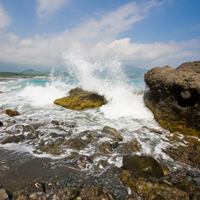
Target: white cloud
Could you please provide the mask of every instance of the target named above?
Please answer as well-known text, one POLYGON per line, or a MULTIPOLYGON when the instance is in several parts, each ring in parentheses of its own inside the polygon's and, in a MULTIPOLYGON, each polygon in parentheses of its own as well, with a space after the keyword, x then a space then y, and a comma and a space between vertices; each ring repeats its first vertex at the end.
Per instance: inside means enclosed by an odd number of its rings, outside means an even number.
POLYGON ((61 7, 69 2, 69 0, 37 0, 38 5, 37 10, 37 14, 39 17, 40 18, 45 18, 52 14, 57 10, 61 8, 61 7))
MULTIPOLYGON (((9 33, 5 33, 0 39, 0 62, 11 62, 21 64, 27 64, 48 66, 51 67, 60 63, 62 52, 70 52, 74 44, 80 44, 87 55, 88 59, 92 61, 97 60, 105 60, 115 56, 125 63, 134 65, 139 67, 148 68, 166 65, 177 66, 184 61, 188 61, 199 58, 200 52, 200 40, 191 40, 183 42, 154 43, 144 44, 132 43, 130 38, 116 39, 116 36, 120 33, 128 29, 137 22, 144 19, 147 15, 148 10, 154 7, 161 5, 163 1, 161 2, 154 0, 144 4, 138 4, 134 2, 131 2, 121 7, 114 11, 112 11, 97 19, 92 18, 86 22, 70 30, 66 30, 60 33, 45 35, 36 35, 30 38, 19 39, 16 35, 9 33)), ((51 6, 48 7, 47 1, 45 0, 43 7, 41 6, 40 10, 52 10, 51 6)), ((60 4, 57 4, 57 10, 64 1, 59 0, 60 4)), ((4 26, 8 25, 9 21, 4 26)))
POLYGON ((183 62, 190 61, 194 60, 198 58, 199 60, 200 50, 200 39, 191 39, 193 40, 179 42, 177 43, 173 41, 166 43, 153 43, 145 44, 131 43, 130 38, 123 38, 125 39, 116 40, 108 44, 103 43, 99 43, 91 50, 90 55, 95 58, 98 53, 98 58, 105 59, 109 56, 116 56, 120 60, 127 64, 132 64, 138 67, 145 68, 151 68, 157 66, 172 65, 170 66, 176 67, 183 62))
POLYGON ((3 29, 10 24, 10 17, 5 13, 1 4, 0 2, 0 30, 3 29))

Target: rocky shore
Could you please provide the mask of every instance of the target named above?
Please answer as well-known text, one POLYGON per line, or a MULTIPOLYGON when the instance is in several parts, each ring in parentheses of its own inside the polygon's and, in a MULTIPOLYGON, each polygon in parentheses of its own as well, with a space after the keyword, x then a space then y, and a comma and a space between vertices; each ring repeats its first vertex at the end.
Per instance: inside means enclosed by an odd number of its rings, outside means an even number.
MULTIPOLYGON (((145 155, 140 152, 140 146, 137 140, 134 141, 124 142, 121 132, 111 127, 105 127, 100 130, 91 130, 85 131, 79 134, 74 138, 67 137, 78 126, 74 123, 60 122, 53 120, 48 124, 35 124, 23 125, 15 124, 15 132, 11 132, 9 127, 15 123, 12 116, 9 121, 4 121, 2 129, 7 133, 1 141, 1 144, 6 145, 24 144, 31 145, 37 144, 35 150, 31 153, 24 153, 20 151, 12 151, 4 149, 0 149, 1 156, 0 161, 0 184, 1 188, 0 193, 0 199, 14 199, 18 200, 25 199, 69 199, 84 200, 88 199, 101 200, 125 200, 142 199, 146 200, 151 199, 200 199, 200 171, 194 166, 198 167, 196 160, 192 160, 192 155, 189 157, 179 155, 175 147, 171 155, 169 150, 164 150, 173 160, 155 159, 149 155, 145 155), (53 156, 59 156, 67 148, 74 149, 69 156, 51 159, 37 157, 46 153, 53 156), (42 133, 39 129, 44 126, 51 127, 52 134, 49 135, 48 142, 42 141, 42 133), (96 153, 90 156, 81 153, 86 147, 96 145, 96 153), (121 166, 117 166, 109 162, 109 159, 113 158, 113 153, 116 160, 122 158, 121 166), (53 134, 54 130, 66 131, 64 135, 53 134), (106 136, 111 139, 104 142, 100 140, 106 136)), ((167 138, 175 144, 181 138, 170 138, 167 138)), ((165 134, 157 131, 157 135, 165 134)), ((156 133, 156 130, 148 130, 156 133)), ((186 149, 184 153, 189 154, 186 149)), ((142 128, 148 129, 146 126, 142 128)), ((195 153, 199 153, 197 149, 195 153)))
MULTIPOLYGON (((37 123, 30 118, 26 119, 18 118, 20 114, 18 111, 7 109, 1 112, 2 117, 0 123, 0 141, 1 145, 0 152, 0 199, 27 200, 39 199, 44 200, 135 200, 172 200, 196 200, 200 199, 200 141, 198 135, 198 125, 191 125, 190 117, 183 120, 185 108, 190 113, 198 107, 198 102, 181 105, 176 97, 185 98, 184 102, 189 102, 197 89, 190 90, 189 86, 193 85, 197 88, 198 84, 194 81, 190 82, 189 74, 184 75, 185 64, 176 73, 173 68, 168 67, 160 68, 150 70, 145 76, 145 80, 150 89, 144 93, 144 98, 145 102, 153 112, 156 119, 160 124, 172 132, 159 130, 145 126, 131 132, 131 134, 140 135, 144 134, 143 137, 135 137, 135 139, 125 140, 126 134, 126 130, 118 130, 114 127, 104 126, 98 129, 93 129, 81 131, 78 126, 78 124, 71 119, 60 121, 54 119, 42 121, 38 118, 37 123), (168 145, 160 149, 161 153, 165 155, 164 157, 144 153, 142 145, 148 144, 148 134, 154 134, 158 141, 166 142, 168 145), (177 78, 172 76, 172 74, 181 74, 181 77, 186 78, 188 84, 177 94, 177 83, 183 83, 177 78), (167 76, 164 75, 169 72, 170 85, 167 85, 167 76), (176 119, 172 115, 178 116, 181 112, 181 117, 176 119), (170 89, 171 84, 176 87, 170 89), (187 119, 189 123, 183 123, 187 119), (167 126, 163 125, 167 120, 167 126), (163 107, 164 102, 166 102, 166 106, 163 107), (190 130, 190 132, 185 132, 185 130, 190 130)), ((84 100, 93 102, 101 100, 104 103, 108 102, 103 97, 95 93, 86 92, 79 88, 70 91, 70 96, 64 98, 70 105, 74 102, 74 98, 79 100, 76 105, 80 106, 80 101, 84 100)), ((198 63, 193 63, 191 78, 197 76, 192 73, 198 73, 198 63)), ((77 110, 89 108, 81 106, 77 110)), ((154 141, 152 141, 152 148, 155 148, 154 141)), ((83 104, 87 106, 88 102, 83 104)))

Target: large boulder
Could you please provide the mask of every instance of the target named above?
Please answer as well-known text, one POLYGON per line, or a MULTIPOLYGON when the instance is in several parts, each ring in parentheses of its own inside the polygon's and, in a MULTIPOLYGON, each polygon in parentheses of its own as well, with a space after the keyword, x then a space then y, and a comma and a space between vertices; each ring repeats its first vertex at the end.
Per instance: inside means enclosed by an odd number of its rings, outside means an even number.
POLYGON ((105 98, 105 97, 93 92, 86 91, 80 88, 76 88, 69 91, 69 96, 58 99, 55 100, 54 103, 55 104, 65 107, 69 109, 77 110, 81 110, 91 108, 99 107, 107 103, 107 101, 105 98))
POLYGON ((184 63, 177 68, 176 69, 168 66, 162 67, 157 67, 150 70, 146 73, 144 79, 148 87, 144 94, 144 101, 149 109, 153 112, 155 119, 159 122, 161 126, 173 132, 178 131, 185 134, 194 135, 199 136, 200 134, 200 77, 200 61, 196 61, 194 62, 190 62, 184 63))

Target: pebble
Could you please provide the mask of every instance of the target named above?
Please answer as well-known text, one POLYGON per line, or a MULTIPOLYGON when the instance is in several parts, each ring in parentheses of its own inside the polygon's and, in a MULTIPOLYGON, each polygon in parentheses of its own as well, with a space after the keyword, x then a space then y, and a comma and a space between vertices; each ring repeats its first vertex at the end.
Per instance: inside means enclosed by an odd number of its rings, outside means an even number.
POLYGON ((0 121, 0 127, 4 126, 3 125, 3 122, 0 121))
POLYGON ((5 190, 6 189, 0 189, 0 200, 5 200, 9 199, 8 195, 5 190))

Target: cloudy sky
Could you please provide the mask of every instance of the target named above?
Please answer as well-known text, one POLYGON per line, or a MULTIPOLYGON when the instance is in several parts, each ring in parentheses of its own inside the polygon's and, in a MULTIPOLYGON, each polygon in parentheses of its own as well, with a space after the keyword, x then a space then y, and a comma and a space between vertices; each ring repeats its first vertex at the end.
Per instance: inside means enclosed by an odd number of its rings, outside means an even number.
POLYGON ((34 0, 0 0, 0 72, 6 66, 8 70, 13 69, 32 68, 38 70, 50 68, 60 65, 63 61, 62 55, 70 53, 77 48, 87 56, 87 60, 93 62, 97 60, 119 59, 125 64, 129 64, 137 67, 149 69, 156 66, 160 66, 169 65, 173 67, 177 67, 182 63, 188 61, 200 60, 200 0, 136 0, 134 1, 124 0, 34 0))

